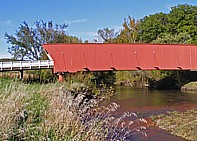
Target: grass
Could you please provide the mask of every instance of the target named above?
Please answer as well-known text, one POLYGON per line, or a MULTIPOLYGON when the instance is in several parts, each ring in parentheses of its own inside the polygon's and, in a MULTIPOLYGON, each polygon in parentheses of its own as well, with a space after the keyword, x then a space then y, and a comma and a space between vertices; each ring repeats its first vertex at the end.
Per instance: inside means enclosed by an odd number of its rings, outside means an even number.
MULTIPOLYGON (((87 88, 84 84, 78 83, 61 84, 57 83, 56 84, 34 85, 25 84, 17 81, 7 80, 0 80, 2 84, 0 91, 0 138, 3 140, 18 140, 23 141, 38 140, 55 141, 59 140, 72 141, 81 141, 92 140, 96 141, 115 140, 125 140, 129 137, 137 133, 145 135, 144 131, 145 127, 141 126, 133 126, 141 122, 147 122, 143 119, 138 119, 134 113, 125 113, 119 117, 113 117, 113 112, 115 112, 119 106, 115 103, 111 103, 110 105, 103 107, 98 107, 97 104, 96 94, 92 97, 92 89, 87 88)), ((100 91, 99 93, 104 93, 104 91, 100 91)))
POLYGON ((161 115, 152 117, 153 120, 155 121, 157 126, 168 131, 172 134, 178 136, 179 136, 188 140, 195 141, 197 141, 197 110, 195 109, 191 110, 189 110, 185 112, 179 112, 175 111, 173 112, 169 112, 168 115, 161 115))
POLYGON ((197 82, 190 82, 188 83, 183 86, 182 86, 181 90, 184 91, 196 91, 197 89, 197 82))

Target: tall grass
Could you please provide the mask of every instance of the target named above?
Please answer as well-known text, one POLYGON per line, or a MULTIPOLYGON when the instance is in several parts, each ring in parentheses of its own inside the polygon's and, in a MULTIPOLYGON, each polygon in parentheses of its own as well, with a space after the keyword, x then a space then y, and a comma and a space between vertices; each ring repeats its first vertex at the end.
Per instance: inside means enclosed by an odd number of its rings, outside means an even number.
POLYGON ((38 86, 34 87, 34 86, 17 82, 11 82, 0 89, 0 139, 3 140, 36 140, 57 141, 55 140, 76 141, 86 141, 88 140, 93 141, 116 140, 125 140, 129 137, 137 133, 141 133, 145 135, 144 131, 145 127, 139 127, 138 122, 147 122, 143 119, 138 119, 134 113, 125 113, 119 117, 113 117, 113 112, 115 112, 119 106, 117 104, 113 103, 105 107, 97 107, 97 101, 94 97, 90 97, 89 91, 82 88, 74 92, 78 86, 83 84, 74 84, 74 86, 67 85, 53 84, 41 85, 38 90, 38 86))

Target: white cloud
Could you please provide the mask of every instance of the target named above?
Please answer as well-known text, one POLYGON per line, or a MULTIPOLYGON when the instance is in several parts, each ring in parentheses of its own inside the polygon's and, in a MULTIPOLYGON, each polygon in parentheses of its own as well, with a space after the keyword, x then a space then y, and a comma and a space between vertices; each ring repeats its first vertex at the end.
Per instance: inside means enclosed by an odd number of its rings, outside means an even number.
MULTIPOLYGON (((88 40, 90 42, 94 42, 95 38, 98 42, 102 42, 102 39, 98 36, 97 31, 100 29, 104 29, 102 28, 98 28, 93 31, 89 31, 85 32, 86 31, 76 32, 71 33, 82 39, 83 41, 88 40)), ((112 25, 108 27, 111 29, 115 29, 115 32, 119 32, 122 28, 122 25, 112 25)))
POLYGON ((119 25, 111 25, 110 28, 115 30, 116 32, 120 31, 123 27, 121 24, 121 26, 119 25))
POLYGON ((167 5, 166 7, 170 12, 171 10, 172 5, 171 7, 171 5, 167 5))
POLYGON ((75 32, 76 35, 88 37, 94 37, 98 35, 97 32, 75 32))
POLYGON ((11 58, 11 54, 7 53, 1 53, 0 56, 0 58, 11 58))
POLYGON ((68 24, 82 23, 89 21, 86 19, 78 19, 76 20, 65 20, 65 23, 68 24))
MULTIPOLYGON (((75 32, 74 34, 78 36, 79 37, 81 37, 83 41, 88 40, 90 42, 94 42, 95 38, 98 42, 102 42, 102 40, 99 36, 97 32, 99 29, 104 29, 102 28, 97 28, 96 31, 82 32, 75 32)), ((108 27, 111 29, 115 29, 115 32, 121 32, 119 31, 123 28, 122 27, 121 25, 112 25, 108 27)))
POLYGON ((88 36, 92 36, 93 37, 98 35, 97 32, 85 32, 84 34, 88 36))
MULTIPOLYGON (((116 33, 117 32, 120 32, 123 28, 123 26, 121 25, 112 25, 108 26, 109 29, 114 29, 116 33)), ((98 28, 97 31, 100 29, 103 29, 107 27, 102 27, 103 28, 98 28)))
POLYGON ((170 11, 171 11, 173 6, 174 7, 177 5, 169 4, 165 6, 169 12, 170 11))
POLYGON ((94 31, 88 31, 90 32, 86 31, 88 32, 83 31, 81 32, 74 32, 73 34, 82 39, 83 41, 88 40, 90 43, 94 41, 95 38, 96 40, 98 36, 97 31, 93 32, 94 31))
POLYGON ((0 21, 0 24, 5 25, 12 25, 12 20, 9 20, 5 21, 0 21))

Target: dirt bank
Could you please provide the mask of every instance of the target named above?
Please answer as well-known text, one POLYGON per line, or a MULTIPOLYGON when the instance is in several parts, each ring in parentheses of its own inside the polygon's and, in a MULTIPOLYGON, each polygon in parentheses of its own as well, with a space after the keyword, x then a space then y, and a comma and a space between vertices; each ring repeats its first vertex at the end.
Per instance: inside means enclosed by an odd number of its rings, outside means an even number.
POLYGON ((197 83, 195 80, 194 82, 190 82, 181 87, 181 91, 193 91, 193 92, 197 91, 197 83))

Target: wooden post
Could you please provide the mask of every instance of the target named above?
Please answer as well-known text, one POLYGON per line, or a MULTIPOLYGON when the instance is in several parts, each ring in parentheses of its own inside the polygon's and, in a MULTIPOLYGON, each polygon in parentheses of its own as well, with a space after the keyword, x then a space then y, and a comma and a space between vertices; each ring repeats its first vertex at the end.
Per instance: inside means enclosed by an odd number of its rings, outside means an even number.
POLYGON ((23 80, 24 74, 23 75, 23 70, 20 70, 20 80, 23 80))
POLYGON ((59 80, 58 78, 59 82, 62 82, 60 83, 64 82, 64 74, 62 73, 58 73, 58 76, 59 80))

